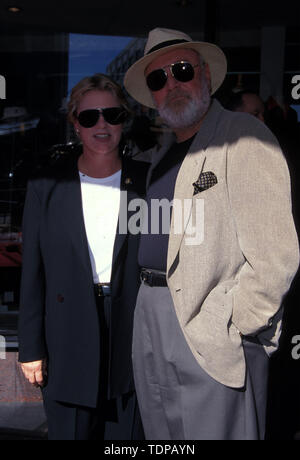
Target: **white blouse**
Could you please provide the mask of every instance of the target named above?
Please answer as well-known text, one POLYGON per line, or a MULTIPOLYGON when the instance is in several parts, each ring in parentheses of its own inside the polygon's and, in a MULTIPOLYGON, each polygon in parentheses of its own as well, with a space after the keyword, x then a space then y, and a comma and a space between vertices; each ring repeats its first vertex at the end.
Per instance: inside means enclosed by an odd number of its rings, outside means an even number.
POLYGON ((109 283, 111 278, 112 259, 115 237, 117 228, 120 202, 120 190, 121 170, 111 176, 104 178, 92 178, 79 172, 81 184, 81 189, 84 220, 89 249, 89 253, 93 272, 94 283, 109 283))

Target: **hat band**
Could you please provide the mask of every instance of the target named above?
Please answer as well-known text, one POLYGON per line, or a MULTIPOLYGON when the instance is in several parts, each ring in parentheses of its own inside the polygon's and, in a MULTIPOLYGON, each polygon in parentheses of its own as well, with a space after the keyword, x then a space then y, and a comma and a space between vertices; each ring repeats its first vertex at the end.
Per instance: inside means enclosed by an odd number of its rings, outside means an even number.
POLYGON ((146 54, 147 55, 162 48, 176 44, 185 43, 190 41, 183 39, 175 39, 177 40, 172 40, 163 42, 155 46, 149 50, 146 54))

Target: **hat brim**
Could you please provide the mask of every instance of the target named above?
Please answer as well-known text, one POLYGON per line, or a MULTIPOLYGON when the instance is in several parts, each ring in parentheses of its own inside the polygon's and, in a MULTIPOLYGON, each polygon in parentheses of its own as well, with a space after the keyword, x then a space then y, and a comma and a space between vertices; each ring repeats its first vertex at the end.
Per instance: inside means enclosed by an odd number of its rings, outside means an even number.
POLYGON ((154 59, 166 53, 171 50, 178 48, 192 49, 198 52, 209 66, 211 75, 211 94, 214 94, 223 82, 227 72, 227 60, 223 52, 220 48, 213 44, 205 42, 188 42, 167 46, 146 55, 133 64, 126 73, 124 79, 124 85, 127 91, 135 100, 144 105, 151 108, 155 108, 151 92, 147 86, 145 76, 144 74, 147 67, 154 59))

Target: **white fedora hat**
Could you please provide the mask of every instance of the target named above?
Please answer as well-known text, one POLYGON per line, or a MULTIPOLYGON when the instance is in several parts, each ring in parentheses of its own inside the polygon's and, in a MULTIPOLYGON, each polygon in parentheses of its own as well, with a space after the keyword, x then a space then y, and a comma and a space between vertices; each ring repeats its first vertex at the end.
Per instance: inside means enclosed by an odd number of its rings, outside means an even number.
POLYGON ((145 47, 144 56, 132 65, 125 74, 124 85, 128 93, 136 100, 147 107, 155 108, 151 93, 147 86, 144 73, 148 65, 157 57, 166 53, 170 50, 177 48, 184 48, 193 49, 198 52, 209 66, 211 75, 211 94, 213 94, 222 84, 226 75, 227 69, 227 60, 222 50, 215 45, 207 42, 203 42, 193 41, 191 37, 180 31, 162 28, 155 28, 149 33, 148 40, 145 47))

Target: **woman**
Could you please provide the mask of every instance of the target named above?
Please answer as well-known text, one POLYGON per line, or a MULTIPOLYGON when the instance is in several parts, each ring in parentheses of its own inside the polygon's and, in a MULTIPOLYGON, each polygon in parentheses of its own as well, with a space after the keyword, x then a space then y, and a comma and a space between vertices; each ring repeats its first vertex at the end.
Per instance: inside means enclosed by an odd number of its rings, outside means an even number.
POLYGON ((19 358, 25 376, 32 384, 41 386, 48 423, 48 439, 141 439, 142 433, 134 390, 131 361, 132 320, 139 280, 136 254, 138 242, 135 236, 125 232, 118 232, 118 215, 127 216, 128 202, 143 193, 147 165, 120 157, 120 147, 123 124, 128 116, 129 108, 120 88, 105 75, 98 74, 85 78, 74 87, 70 97, 68 119, 73 125, 82 143, 82 154, 74 158, 65 158, 49 170, 29 182, 23 218, 23 260, 19 328, 19 358))

